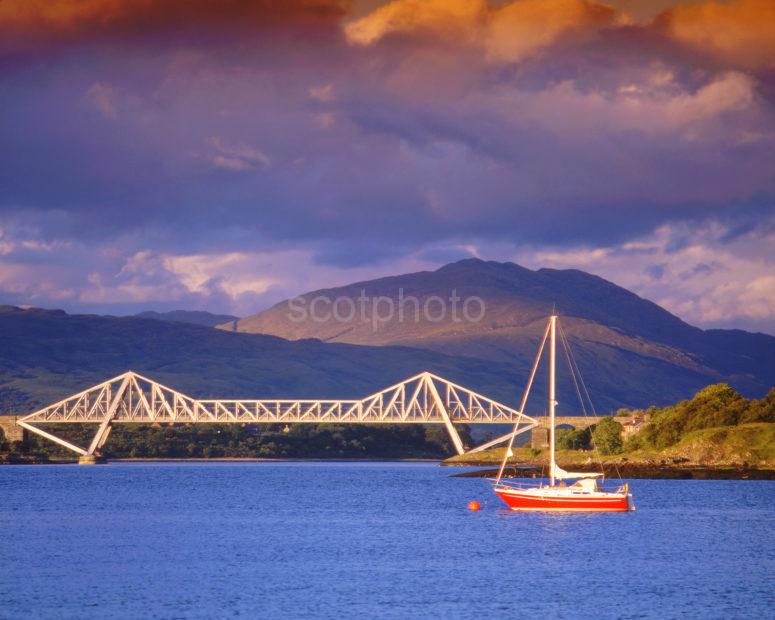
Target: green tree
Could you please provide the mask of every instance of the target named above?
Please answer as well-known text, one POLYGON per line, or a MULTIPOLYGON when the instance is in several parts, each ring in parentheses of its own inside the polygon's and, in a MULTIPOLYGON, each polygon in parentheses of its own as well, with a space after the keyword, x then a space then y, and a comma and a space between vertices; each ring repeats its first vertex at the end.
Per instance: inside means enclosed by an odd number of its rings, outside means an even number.
POLYGON ((557 429, 555 439, 557 449, 564 450, 585 450, 590 448, 591 436, 591 432, 588 427, 584 429, 557 429))
POLYGON ((771 422, 775 422, 775 388, 772 388, 766 396, 759 400, 751 400, 745 410, 740 416, 739 423, 771 422))
POLYGON ((749 401, 728 385, 723 383, 710 385, 702 389, 691 399, 660 409, 650 408, 648 412, 652 414, 652 421, 639 435, 638 444, 643 447, 651 447, 662 450, 679 442, 685 433, 706 428, 735 425, 747 421, 755 421, 751 418, 767 418, 767 406, 761 404, 767 397, 761 401, 749 401))
POLYGON ((609 416, 602 419, 595 426, 592 432, 592 441, 599 451, 603 454, 615 454, 622 451, 622 441, 621 439, 622 425, 609 416))
POLYGON ((424 441, 431 446, 431 450, 437 451, 442 454, 454 454, 454 446, 453 446, 446 429, 443 425, 427 425, 424 429, 424 441))

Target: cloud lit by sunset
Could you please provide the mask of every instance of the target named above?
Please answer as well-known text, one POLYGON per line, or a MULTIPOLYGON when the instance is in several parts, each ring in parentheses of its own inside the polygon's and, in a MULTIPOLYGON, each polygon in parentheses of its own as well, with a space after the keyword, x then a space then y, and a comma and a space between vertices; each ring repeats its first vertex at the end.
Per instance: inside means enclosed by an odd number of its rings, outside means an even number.
POLYGON ((700 326, 732 326, 775 332, 775 3, 765 0, 698 2, 595 2, 591 0, 285 0, 1 0, 0 5, 0 188, 0 297, 4 302, 117 314, 184 307, 245 315, 306 290, 437 266, 466 256, 515 261, 529 267, 576 267, 610 278, 700 326))

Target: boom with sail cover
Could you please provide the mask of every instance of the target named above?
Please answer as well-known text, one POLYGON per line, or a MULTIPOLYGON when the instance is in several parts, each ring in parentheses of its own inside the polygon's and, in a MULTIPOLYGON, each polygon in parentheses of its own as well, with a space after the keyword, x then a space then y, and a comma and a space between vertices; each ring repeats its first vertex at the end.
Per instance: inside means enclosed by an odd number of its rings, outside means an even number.
POLYGON ((584 473, 580 472, 568 472, 561 468, 555 463, 552 466, 552 478, 564 480, 569 479, 592 478, 602 477, 604 474, 597 472, 588 472, 584 473))

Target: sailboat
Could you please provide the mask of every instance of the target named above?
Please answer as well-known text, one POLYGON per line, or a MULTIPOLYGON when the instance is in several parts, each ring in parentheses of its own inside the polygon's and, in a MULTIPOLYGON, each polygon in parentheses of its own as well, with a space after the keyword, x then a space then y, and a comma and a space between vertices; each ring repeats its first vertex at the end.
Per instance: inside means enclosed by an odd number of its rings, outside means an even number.
POLYGON ((497 478, 494 482, 494 491, 512 511, 584 512, 625 512, 634 510, 634 506, 628 485, 624 484, 611 491, 607 491, 602 488, 600 482, 604 477, 604 473, 569 472, 559 467, 556 462, 555 453, 555 409, 557 404, 555 396, 555 372, 557 317, 554 312, 550 318, 537 354, 525 392, 520 411, 524 408, 547 338, 550 343, 549 379, 550 451, 549 485, 542 483, 537 486, 527 486, 504 482, 503 475, 517 432, 516 425, 504 457, 497 478), (570 485, 565 481, 573 481, 570 485))

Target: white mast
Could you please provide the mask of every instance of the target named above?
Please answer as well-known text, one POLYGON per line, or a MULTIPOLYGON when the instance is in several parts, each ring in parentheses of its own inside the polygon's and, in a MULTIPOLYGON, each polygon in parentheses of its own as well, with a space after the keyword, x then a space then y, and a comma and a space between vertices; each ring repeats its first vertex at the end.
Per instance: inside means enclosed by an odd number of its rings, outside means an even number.
MULTIPOLYGON (((522 399, 518 410, 520 414, 524 413, 525 407, 536 373, 550 330, 551 322, 548 322, 541 341, 522 399)), ((519 421, 513 426, 513 431, 503 457, 496 481, 496 484, 500 483, 518 431, 519 421)))
POLYGON ((556 341, 556 315, 552 314, 550 318, 550 373, 549 397, 550 427, 549 431, 550 437, 550 486, 554 487, 555 483, 555 407, 556 403, 555 396, 555 363, 556 341))

